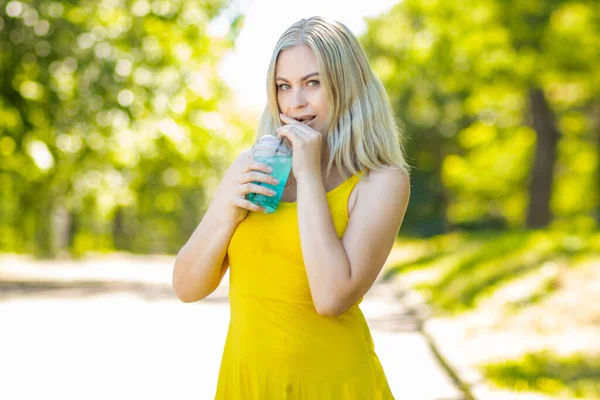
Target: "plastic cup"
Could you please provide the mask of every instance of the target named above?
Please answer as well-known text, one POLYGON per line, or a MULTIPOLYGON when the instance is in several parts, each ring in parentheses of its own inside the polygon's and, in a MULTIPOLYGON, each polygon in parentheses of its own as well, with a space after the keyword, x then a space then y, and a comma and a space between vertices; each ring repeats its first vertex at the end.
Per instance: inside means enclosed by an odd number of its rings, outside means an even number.
POLYGON ((248 200, 265 208, 265 213, 273 213, 277 209, 292 167, 292 149, 286 145, 279 142, 275 136, 269 135, 265 135, 251 149, 253 156, 256 161, 270 165, 273 169, 273 173, 269 174, 279 180, 279 184, 274 185, 263 182, 254 181, 253 183, 272 189, 277 193, 273 196, 268 196, 256 193, 248 193, 248 200))

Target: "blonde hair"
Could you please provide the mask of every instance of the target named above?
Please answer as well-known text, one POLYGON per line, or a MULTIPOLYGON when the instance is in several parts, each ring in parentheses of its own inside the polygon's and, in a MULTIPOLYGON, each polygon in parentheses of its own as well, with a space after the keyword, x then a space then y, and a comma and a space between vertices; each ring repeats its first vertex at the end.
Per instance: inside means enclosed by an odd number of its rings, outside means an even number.
POLYGON ((344 24, 322 17, 314 17, 298 21, 285 31, 276 44, 269 66, 267 76, 267 104, 262 114, 256 139, 268 134, 274 134, 275 129, 283 125, 280 119, 275 78, 276 62, 281 51, 294 46, 305 45, 310 47, 314 53, 317 61, 322 85, 326 91, 326 96, 329 103, 328 130, 326 137, 327 144, 330 154, 327 170, 328 175, 334 162, 344 179, 347 179, 342 168, 345 168, 355 175, 360 171, 379 170, 384 166, 396 166, 409 174, 410 167, 405 159, 403 148, 404 135, 396 122, 389 99, 382 84, 372 71, 365 53, 355 35, 344 24))

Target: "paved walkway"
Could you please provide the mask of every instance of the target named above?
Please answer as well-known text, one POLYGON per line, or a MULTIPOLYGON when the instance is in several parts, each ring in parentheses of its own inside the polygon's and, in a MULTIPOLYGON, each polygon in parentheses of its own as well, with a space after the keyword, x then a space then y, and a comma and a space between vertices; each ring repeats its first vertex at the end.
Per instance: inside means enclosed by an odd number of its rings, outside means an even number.
MULTIPOLYGON (((220 289, 202 301, 191 304, 180 303, 170 289, 173 257, 141 257, 125 255, 113 255, 104 258, 81 262, 34 262, 18 257, 0 257, 0 400, 30 400, 46 398, 74 399, 156 399, 201 400, 213 398, 229 318, 227 275, 220 289)), ((387 284, 376 283, 361 305, 372 331, 376 350, 397 400, 463 400, 462 395, 436 360, 423 336, 418 332, 418 321, 402 299, 395 299, 397 289, 387 284)))

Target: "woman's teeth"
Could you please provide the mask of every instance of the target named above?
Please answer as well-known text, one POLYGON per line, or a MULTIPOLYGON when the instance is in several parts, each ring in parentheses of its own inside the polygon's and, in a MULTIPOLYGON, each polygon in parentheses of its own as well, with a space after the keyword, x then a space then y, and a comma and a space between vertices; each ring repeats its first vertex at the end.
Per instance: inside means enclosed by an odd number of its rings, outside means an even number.
POLYGON ((298 119, 296 120, 302 123, 306 124, 313 120, 316 117, 308 117, 310 118, 300 119, 298 119))

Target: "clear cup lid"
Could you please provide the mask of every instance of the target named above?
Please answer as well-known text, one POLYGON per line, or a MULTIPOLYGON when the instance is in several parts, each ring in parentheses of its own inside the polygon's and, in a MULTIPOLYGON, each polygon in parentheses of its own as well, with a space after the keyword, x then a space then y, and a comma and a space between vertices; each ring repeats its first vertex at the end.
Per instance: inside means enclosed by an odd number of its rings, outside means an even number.
POLYGON ((264 135, 259 139, 258 143, 254 145, 254 148, 260 147, 265 148, 273 149, 279 152, 283 152, 285 154, 290 154, 292 150, 287 139, 280 144, 280 139, 272 135, 264 135))
POLYGON ((261 137, 258 143, 259 144, 268 144, 276 146, 279 146, 279 140, 274 136, 270 135, 266 135, 262 137, 261 137))

